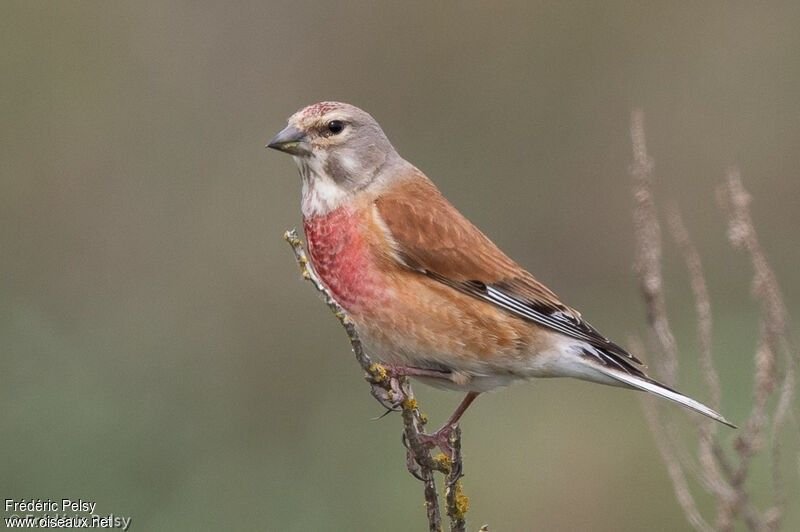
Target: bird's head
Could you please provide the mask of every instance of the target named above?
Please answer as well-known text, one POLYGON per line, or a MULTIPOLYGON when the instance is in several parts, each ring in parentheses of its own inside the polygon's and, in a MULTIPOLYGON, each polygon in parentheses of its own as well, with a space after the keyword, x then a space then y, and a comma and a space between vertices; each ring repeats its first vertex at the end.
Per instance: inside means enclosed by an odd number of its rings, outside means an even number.
POLYGON ((316 194, 318 200, 329 203, 361 190, 373 182, 393 173, 403 162, 374 118, 364 111, 352 105, 336 102, 320 102, 301 109, 289 118, 287 126, 270 141, 266 146, 292 155, 303 179, 304 197, 304 208, 308 194, 316 194))

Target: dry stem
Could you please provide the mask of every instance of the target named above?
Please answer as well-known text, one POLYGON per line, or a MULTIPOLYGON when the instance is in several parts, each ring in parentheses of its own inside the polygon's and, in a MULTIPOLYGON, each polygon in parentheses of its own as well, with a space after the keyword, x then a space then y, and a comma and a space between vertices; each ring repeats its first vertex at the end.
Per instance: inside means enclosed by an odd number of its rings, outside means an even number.
MULTIPOLYGON (((728 237, 733 247, 749 255, 753 271, 753 295, 761 310, 759 338, 755 355, 754 402, 749 416, 734 444, 735 457, 731 458, 725 451, 711 419, 698 422, 699 443, 698 454, 699 467, 689 460, 673 429, 651 402, 645 400, 645 410, 679 502, 690 524, 698 531, 733 530, 739 520, 751 531, 779 530, 786 500, 781 477, 779 434, 790 414, 795 388, 795 353, 788 334, 788 316, 776 278, 759 243, 749 209, 750 197, 743 187, 738 170, 730 168, 718 195, 729 224, 728 237), (765 450, 764 439, 771 439, 770 455, 773 485, 771 506, 762 510, 754 503, 748 480, 753 457, 765 450), (717 504, 717 515, 713 527, 702 517, 688 483, 687 471, 694 472, 700 485, 712 494, 717 504)), ((632 114, 631 131, 634 161, 631 169, 636 204, 634 218, 637 252, 636 269, 646 307, 651 340, 648 345, 657 358, 663 361, 664 379, 671 385, 678 378, 677 345, 667 317, 661 266, 662 249, 661 230, 653 194, 653 163, 646 150, 643 112, 637 110, 632 114)), ((700 368, 707 385, 712 406, 718 409, 721 399, 721 385, 712 357, 712 308, 700 257, 677 209, 668 211, 668 222, 671 234, 682 256, 689 275, 697 316, 700 368)))

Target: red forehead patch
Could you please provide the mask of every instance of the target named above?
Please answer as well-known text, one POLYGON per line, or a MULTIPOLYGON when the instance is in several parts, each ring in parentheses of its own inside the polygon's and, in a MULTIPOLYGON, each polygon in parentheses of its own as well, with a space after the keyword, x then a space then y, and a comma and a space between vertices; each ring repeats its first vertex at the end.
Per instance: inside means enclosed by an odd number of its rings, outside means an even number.
POLYGON ((337 102, 321 102, 314 104, 307 107, 302 111, 303 118, 315 117, 319 117, 324 115, 331 111, 341 108, 343 106, 337 102))

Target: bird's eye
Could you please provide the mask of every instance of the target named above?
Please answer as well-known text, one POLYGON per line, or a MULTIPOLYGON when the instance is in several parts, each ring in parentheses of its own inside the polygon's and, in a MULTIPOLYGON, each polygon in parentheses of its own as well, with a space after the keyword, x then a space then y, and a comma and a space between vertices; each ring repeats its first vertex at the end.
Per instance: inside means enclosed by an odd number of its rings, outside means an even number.
POLYGON ((332 120, 327 123, 326 127, 329 134, 333 135, 337 135, 343 131, 345 126, 344 122, 340 120, 332 120))

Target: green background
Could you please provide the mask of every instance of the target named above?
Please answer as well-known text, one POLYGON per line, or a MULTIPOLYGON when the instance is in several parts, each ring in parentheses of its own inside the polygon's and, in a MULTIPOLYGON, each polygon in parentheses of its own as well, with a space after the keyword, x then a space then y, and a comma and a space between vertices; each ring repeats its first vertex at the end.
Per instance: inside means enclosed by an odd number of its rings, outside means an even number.
MULTIPOLYGON (((644 108, 660 204, 678 203, 704 258, 715 309, 715 352, 723 384, 723 412, 739 422, 749 413, 753 353, 757 330, 747 258, 730 250, 713 193, 729 164, 740 164, 758 229, 795 315, 800 314, 797 229, 800 224, 800 5, 796 2, 481 2, 439 3, 200 1, 65 2, 26 0, 0 5, 0 187, 0 494, 5 498, 82 498, 98 502, 98 512, 133 516, 133 530, 420 530, 425 526, 420 484, 405 472, 398 416, 370 421, 382 411, 370 396, 341 329, 309 285, 302 282, 281 233, 299 223, 299 178, 290 158, 262 147, 296 109, 319 100, 344 100, 376 116, 401 154, 428 173, 454 203, 501 246, 613 339, 644 333, 644 314, 631 266, 633 255, 629 120, 633 107, 644 108)), ((471 530, 489 522, 494 530, 687 530, 635 393, 568 380, 547 380, 482 396, 463 421, 471 530)), ((697 372, 693 307, 680 260, 667 244, 667 297, 682 354, 681 389, 701 399, 708 398, 697 372)), ((800 529, 796 423, 787 429, 784 461, 789 503, 785 530, 800 529)), ((456 405, 458 395, 416 387, 435 425, 456 405)), ((753 478, 759 504, 769 500, 767 460, 755 462, 753 478)), ((692 451, 691 415, 670 409, 692 451)), ((713 521, 713 502, 699 492, 701 510, 713 521)))

